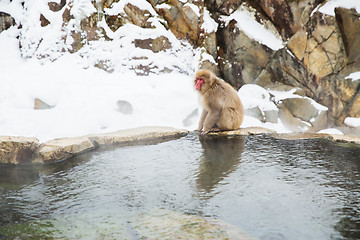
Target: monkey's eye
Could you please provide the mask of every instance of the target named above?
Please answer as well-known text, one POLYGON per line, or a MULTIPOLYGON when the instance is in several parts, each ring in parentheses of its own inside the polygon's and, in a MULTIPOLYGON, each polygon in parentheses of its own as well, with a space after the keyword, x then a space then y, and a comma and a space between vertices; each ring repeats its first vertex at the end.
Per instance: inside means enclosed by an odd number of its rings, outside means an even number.
POLYGON ((200 77, 196 78, 196 81, 204 81, 204 78, 200 77))

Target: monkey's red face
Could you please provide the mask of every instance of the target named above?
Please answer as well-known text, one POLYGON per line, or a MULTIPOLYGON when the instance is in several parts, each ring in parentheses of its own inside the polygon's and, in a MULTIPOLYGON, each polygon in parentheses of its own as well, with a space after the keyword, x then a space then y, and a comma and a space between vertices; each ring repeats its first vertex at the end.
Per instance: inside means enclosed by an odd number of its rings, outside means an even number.
POLYGON ((204 82, 205 81, 203 77, 197 77, 195 82, 195 86, 196 90, 200 90, 202 85, 204 82))

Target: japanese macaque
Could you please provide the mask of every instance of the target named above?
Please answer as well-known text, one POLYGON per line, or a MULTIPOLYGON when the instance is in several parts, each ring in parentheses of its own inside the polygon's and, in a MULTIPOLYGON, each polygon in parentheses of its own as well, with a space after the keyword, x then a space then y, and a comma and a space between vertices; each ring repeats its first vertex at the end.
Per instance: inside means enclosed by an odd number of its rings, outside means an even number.
POLYGON ((201 70, 196 73, 195 82, 195 87, 200 95, 200 102, 203 108, 202 114, 200 118, 199 125, 196 131, 202 131, 201 135, 204 135, 211 131, 235 130, 239 128, 243 120, 244 114, 244 108, 236 91, 231 85, 217 78, 215 74, 208 70, 201 70))

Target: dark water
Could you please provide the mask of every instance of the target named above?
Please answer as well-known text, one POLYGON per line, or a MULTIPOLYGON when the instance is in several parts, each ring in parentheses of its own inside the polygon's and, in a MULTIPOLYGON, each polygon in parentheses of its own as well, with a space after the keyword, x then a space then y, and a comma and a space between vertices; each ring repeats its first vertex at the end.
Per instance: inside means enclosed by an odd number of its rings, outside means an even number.
POLYGON ((84 239, 124 239, 128 238, 137 239, 137 235, 129 224, 129 219, 137 213, 159 208, 198 216, 215 218, 236 226, 252 236, 261 239, 360 239, 360 148, 352 145, 335 143, 324 140, 280 140, 265 136, 256 136, 225 138, 221 137, 201 137, 191 134, 180 139, 152 145, 130 146, 84 155, 66 162, 39 167, 0 167, 0 239, 51 239, 55 238, 84 239))

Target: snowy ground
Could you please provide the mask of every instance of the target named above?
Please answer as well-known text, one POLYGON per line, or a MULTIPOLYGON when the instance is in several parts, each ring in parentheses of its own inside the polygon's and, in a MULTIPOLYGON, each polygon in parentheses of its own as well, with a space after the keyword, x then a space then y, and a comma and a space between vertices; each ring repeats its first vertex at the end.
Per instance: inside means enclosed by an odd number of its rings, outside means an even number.
MULTIPOLYGON (((48 18, 52 18, 52 25, 39 29, 39 9, 47 7, 45 3, 33 4, 26 2, 28 9, 26 14, 20 11, 22 5, 17 1, 0 3, 0 10, 11 13, 19 23, 23 21, 22 44, 30 49, 23 49, 24 56, 32 56, 35 49, 31 43, 38 41, 37 53, 51 56, 43 59, 31 58, 25 59, 20 56, 18 34, 18 29, 14 27, 0 33, 0 135, 32 136, 44 141, 55 138, 76 136, 113 131, 142 126, 168 126, 192 130, 196 128, 200 113, 191 115, 199 106, 196 92, 193 87, 193 79, 200 57, 200 50, 192 49, 188 43, 179 41, 160 24, 161 19, 155 16, 152 20, 156 30, 145 30, 132 25, 126 25, 115 32, 103 26, 112 41, 102 41, 90 42, 75 54, 59 53, 54 46, 66 48, 68 43, 58 46, 58 37, 61 26, 61 11, 58 16, 48 11, 44 13, 48 18), (150 50, 131 47, 133 39, 155 38, 159 36, 167 36, 173 48, 165 52, 154 53, 150 50), (152 66, 158 71, 147 76, 137 76, 131 68, 140 64, 152 66), (133 109, 132 114, 124 114, 118 111, 117 100, 124 100, 130 103, 133 109), (35 97, 55 107, 45 110, 34 110, 34 101, 35 97), (100 61, 108 61, 112 74, 92 66, 100 61), (164 68, 170 68, 173 73, 160 73, 164 68), (40 42, 39 36, 44 37, 40 42)), ((256 22, 253 15, 245 9, 236 12, 226 20, 236 19, 247 22, 251 29, 245 30, 246 26, 239 26, 251 37, 275 49, 281 48, 283 44, 276 35, 272 36, 270 32, 256 22), (258 39, 262 36, 269 36, 264 39, 258 39)), ((258 106, 261 110, 275 107, 267 97, 260 99, 267 91, 255 87, 248 87, 246 96, 259 96, 259 98, 244 98, 244 94, 239 94, 246 106, 258 106)), ((281 132, 290 132, 278 119, 278 123, 265 123, 246 115, 242 127, 261 126, 281 132)), ((210 31, 215 26, 208 13, 204 23, 210 31)), ((149 5, 145 0, 140 0, 142 8, 149 9, 149 5)), ((357 119, 351 120, 351 124, 357 124, 357 119)), ((91 7, 90 12, 95 11, 91 7)))
MULTIPOLYGON (((43 63, 36 59, 25 60, 20 57, 17 39, 3 32, 0 36, 0 51, 2 55, 0 62, 1 69, 0 90, 0 135, 9 135, 32 136, 44 141, 54 138, 76 136, 94 133, 108 132, 142 126, 168 126, 193 130, 197 125, 199 114, 194 116, 184 125, 184 120, 199 106, 197 94, 194 89, 192 74, 173 72, 175 73, 144 76, 137 76, 133 70, 109 73, 94 67, 83 68, 82 60, 76 54, 66 54, 56 61, 43 63), (133 113, 129 115, 118 112, 117 100, 126 100, 133 106, 133 113), (38 98, 55 108, 44 110, 34 110, 34 98, 38 98)), ((283 132, 288 130, 280 124, 263 123, 254 118, 246 117, 242 127, 255 126, 263 126, 283 132)))

